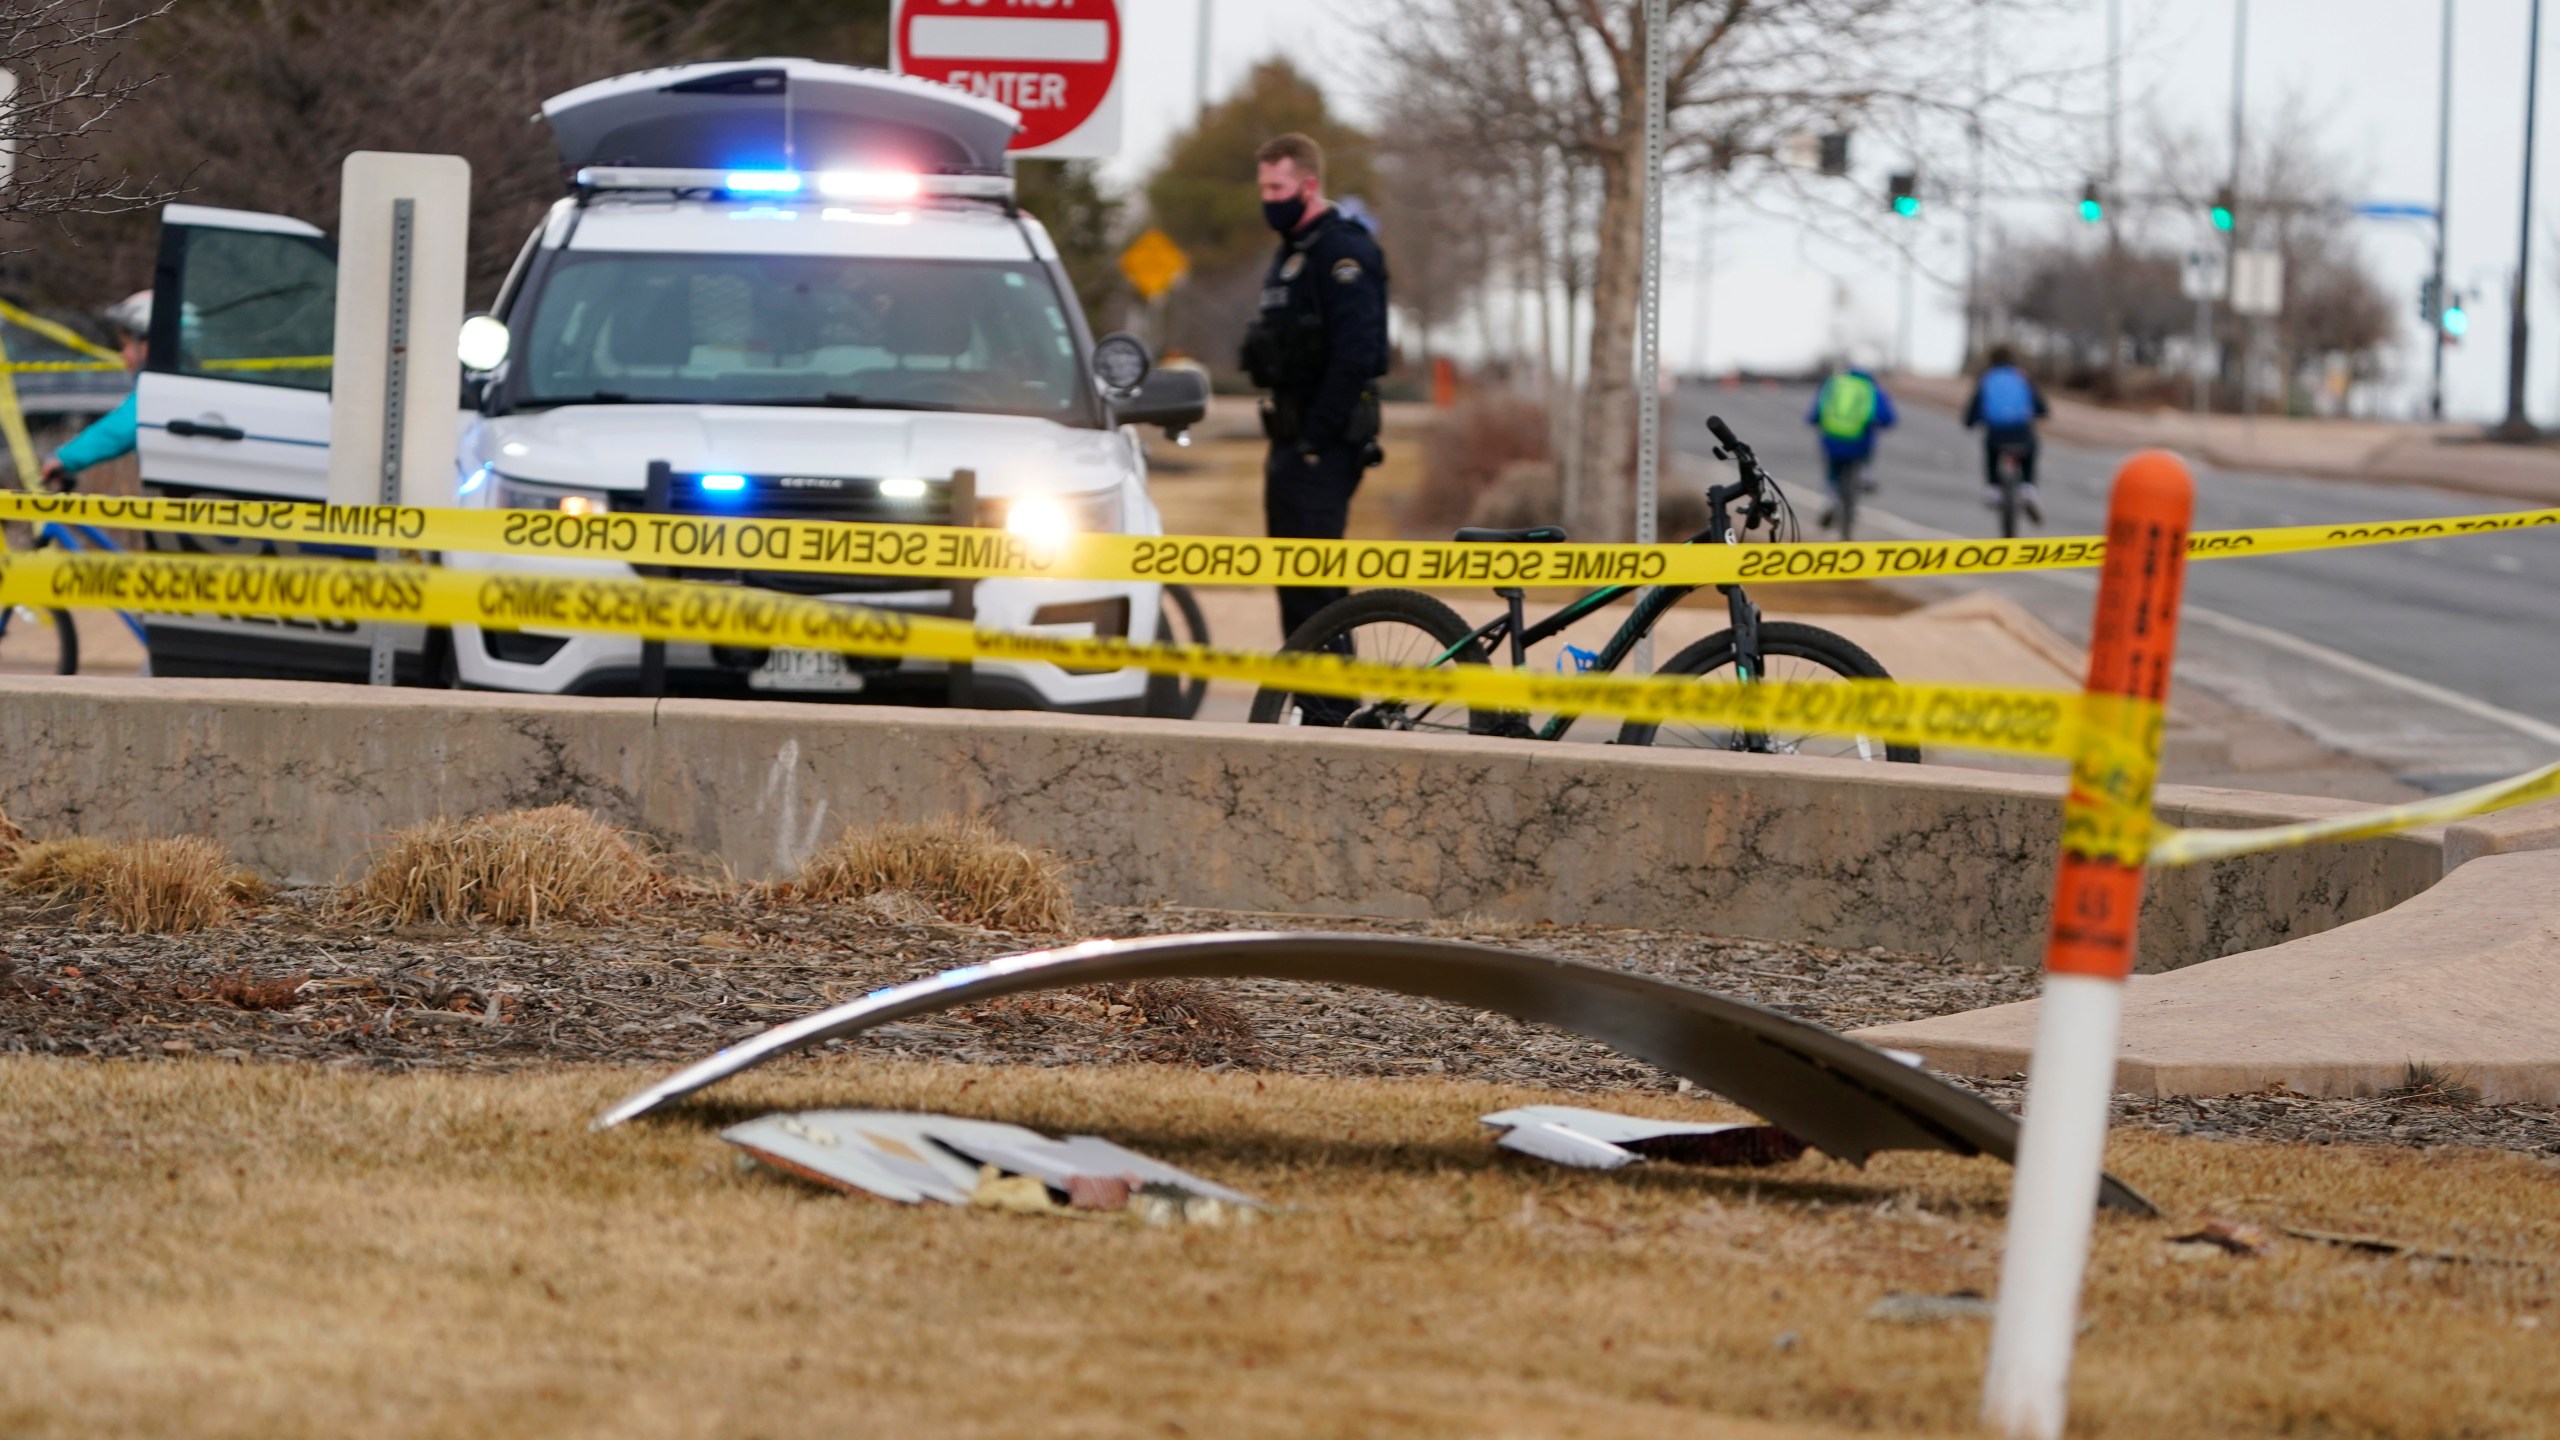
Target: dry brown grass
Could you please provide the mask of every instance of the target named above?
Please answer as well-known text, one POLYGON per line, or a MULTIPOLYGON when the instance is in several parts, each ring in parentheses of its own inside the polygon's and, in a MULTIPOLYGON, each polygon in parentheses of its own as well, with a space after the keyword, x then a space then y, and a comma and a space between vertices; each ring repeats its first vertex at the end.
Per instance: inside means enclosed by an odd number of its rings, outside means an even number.
POLYGON ((366 872, 344 894, 344 904, 356 918, 399 924, 493 924, 534 927, 548 923, 591 924, 615 920, 662 893, 667 882, 630 836, 574 806, 554 806, 455 820, 439 819, 398 832, 371 860, 366 872))
POLYGON ((1006 840, 981 818, 972 816, 915 824, 889 824, 848 832, 809 860, 780 892, 821 903, 845 903, 899 892, 922 899, 950 921, 1010 931, 1041 934, 1071 934, 1075 920, 1066 862, 1054 854, 1006 840))
MULTIPOLYGON (((1992 1162, 1897 1154, 1859 1170, 1814 1158, 1759 1172, 1569 1172, 1500 1155, 1474 1117, 1533 1093, 1437 1081, 1392 1084, 1135 1068, 1049 1071, 878 1063, 843 1056, 751 1074, 667 1119, 594 1136, 585 1120, 640 1078, 630 1071, 373 1076, 262 1066, 0 1060, 0 1334, 0 1434, 44 1436, 603 1435, 1268 1436, 1733 1436, 1970 1435, 1986 1335, 1978 1321, 1904 1326, 1864 1318, 1883 1294, 1993 1288, 2006 1169, 1992 1162), (714 1128, 769 1107, 917 1106, 1115 1138, 1286 1207, 1247 1230, 1171 1231, 895 1207, 740 1168, 714 1128)), ((2123 1135, 2110 1160, 2172 1213, 2100 1223, 2075 1387, 2074 1436, 2504 1436, 2549 1433, 2560 1410, 2559 1179, 2550 1165, 2515 1155, 2324 1149, 2123 1135), (2277 1237, 2254 1259, 2170 1243, 2205 1218, 2385 1234, 2455 1251, 2527 1258, 2524 1267, 2421 1263, 2277 1237)), ((1694 1118, 1728 1113, 1663 1097, 1628 1098, 1624 1109, 1694 1118)))
POLYGON ((179 836, 116 843, 81 837, 19 845, 7 881, 12 887, 44 895, 79 899, 85 912, 103 913, 116 927, 135 933, 181 933, 224 925, 235 919, 241 906, 267 898, 266 884, 238 865, 220 845, 203 837, 179 836))

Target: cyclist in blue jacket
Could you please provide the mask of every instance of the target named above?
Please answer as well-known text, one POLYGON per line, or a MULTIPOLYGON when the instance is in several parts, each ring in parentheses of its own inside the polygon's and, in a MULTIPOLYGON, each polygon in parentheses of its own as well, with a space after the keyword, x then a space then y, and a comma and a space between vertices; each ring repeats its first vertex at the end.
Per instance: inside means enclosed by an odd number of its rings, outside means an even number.
MULTIPOLYGON (((80 472, 135 451, 137 440, 137 397, 131 392, 117 406, 58 449, 54 457, 44 464, 41 480, 49 489, 72 490, 80 472)), ((102 313, 118 334, 120 356, 128 372, 138 372, 145 360, 152 307, 152 291, 144 290, 125 299, 102 313)))
POLYGON ((2038 386, 2016 366, 2014 352, 2005 344, 1991 348, 1988 367, 1979 378, 1962 419, 1967 429, 1979 426, 1985 430, 1984 462, 1986 486, 1985 504, 1996 509, 2000 503, 1999 464, 2003 451, 2016 455, 2019 464, 2020 504, 2030 521, 2043 523, 2034 476, 2038 449, 2035 423, 2050 413, 2038 386))
POLYGON ((1849 485, 1858 485, 1863 493, 1875 487, 1865 473, 1875 454, 1877 431, 1896 425, 1898 417, 1888 393, 1869 371, 1852 366, 1835 369, 1820 386, 1805 421, 1819 430, 1831 498, 1818 523, 1830 527, 1839 511, 1839 500, 1849 485))

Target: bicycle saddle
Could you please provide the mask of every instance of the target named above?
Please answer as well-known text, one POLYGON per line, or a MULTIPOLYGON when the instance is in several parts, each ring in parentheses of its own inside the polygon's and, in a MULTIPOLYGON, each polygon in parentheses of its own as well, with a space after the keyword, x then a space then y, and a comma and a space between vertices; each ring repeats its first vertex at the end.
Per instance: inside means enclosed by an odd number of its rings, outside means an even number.
POLYGON ((1453 536, 1454 541, 1461 543, 1560 543, 1567 540, 1567 532, 1560 526, 1538 526, 1518 529, 1502 529, 1482 527, 1467 527, 1458 529, 1453 536))

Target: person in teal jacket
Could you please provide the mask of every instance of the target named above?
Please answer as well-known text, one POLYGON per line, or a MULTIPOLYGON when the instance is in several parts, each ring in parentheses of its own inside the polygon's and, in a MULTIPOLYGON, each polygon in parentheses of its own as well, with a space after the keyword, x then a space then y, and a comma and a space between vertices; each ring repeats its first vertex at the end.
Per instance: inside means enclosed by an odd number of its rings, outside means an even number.
MULTIPOLYGON (((129 393, 117 406, 58 449, 42 470, 42 479, 46 487, 60 491, 75 488, 77 475, 95 466, 133 452, 137 446, 137 394, 129 393)), ((153 293, 147 290, 128 297, 103 313, 118 335, 120 357, 128 371, 138 373, 146 356, 153 293)))

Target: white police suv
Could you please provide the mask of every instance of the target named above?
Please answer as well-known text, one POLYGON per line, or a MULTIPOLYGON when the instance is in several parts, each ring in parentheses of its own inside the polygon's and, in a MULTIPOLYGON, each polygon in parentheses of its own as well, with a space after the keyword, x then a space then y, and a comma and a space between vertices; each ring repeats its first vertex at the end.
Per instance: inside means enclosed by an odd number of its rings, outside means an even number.
MULTIPOLYGON (((934 83, 802 59, 690 65, 605 79, 544 104, 571 187, 526 243, 488 314, 465 325, 466 406, 454 481, 456 504, 592 514, 629 511, 997 526, 1034 538, 1081 530, 1161 533, 1134 424, 1180 431, 1204 415, 1207 389, 1196 373, 1153 370, 1133 339, 1093 340, 1048 234, 1016 209, 1004 154, 1016 112, 934 83)), ((164 214, 151 354, 139 387, 143 478, 152 494, 318 498, 324 494, 336 261, 321 232, 285 217, 173 205, 164 214)), ((851 694, 929 701, 956 685, 940 664, 674 644, 652 657, 630 637, 457 630, 403 643, 403 679, 540 693, 851 694)), ((993 580, 962 588, 936 579, 691 569, 664 573, 934 613, 969 612, 992 628, 1155 639, 1160 607, 1154 584, 993 580)), ((361 679, 370 638, 366 627, 238 618, 150 617, 153 674, 361 679)), ((1144 674, 1013 663, 976 665, 959 697, 983 706, 1135 713, 1148 693, 1144 674)), ((448 554, 446 564, 485 569, 597 569, 599 563, 448 554)), ((154 544, 246 554, 265 544, 155 535, 154 544)))

